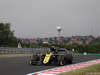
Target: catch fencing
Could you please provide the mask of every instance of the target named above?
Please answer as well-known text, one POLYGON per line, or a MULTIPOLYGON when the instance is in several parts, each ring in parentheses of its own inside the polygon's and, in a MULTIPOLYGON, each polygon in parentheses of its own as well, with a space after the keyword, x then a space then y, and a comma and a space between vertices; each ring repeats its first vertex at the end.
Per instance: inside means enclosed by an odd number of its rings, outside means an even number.
POLYGON ((45 53, 48 48, 12 48, 0 47, 0 54, 34 54, 45 53))

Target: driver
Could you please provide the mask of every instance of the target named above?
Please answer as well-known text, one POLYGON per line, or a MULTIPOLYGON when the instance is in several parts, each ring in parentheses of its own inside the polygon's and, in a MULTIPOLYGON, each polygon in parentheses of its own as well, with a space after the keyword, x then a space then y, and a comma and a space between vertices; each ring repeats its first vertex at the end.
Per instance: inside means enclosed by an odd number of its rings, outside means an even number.
POLYGON ((55 53, 56 51, 55 45, 54 47, 53 45, 50 49, 51 52, 55 53))

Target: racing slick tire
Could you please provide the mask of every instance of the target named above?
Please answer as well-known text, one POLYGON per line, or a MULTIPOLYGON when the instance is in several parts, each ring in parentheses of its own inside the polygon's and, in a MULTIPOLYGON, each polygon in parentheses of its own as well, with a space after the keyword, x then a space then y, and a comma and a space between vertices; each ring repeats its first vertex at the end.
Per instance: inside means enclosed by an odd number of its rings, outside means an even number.
POLYGON ((64 55, 59 55, 58 58, 58 63, 60 66, 65 65, 65 60, 64 55))
POLYGON ((73 60, 73 58, 72 54, 68 54, 64 57, 66 58, 66 63, 68 63, 72 64, 73 60))
POLYGON ((30 65, 38 64, 39 58, 39 56, 37 55, 33 55, 31 60, 30 61, 30 65))

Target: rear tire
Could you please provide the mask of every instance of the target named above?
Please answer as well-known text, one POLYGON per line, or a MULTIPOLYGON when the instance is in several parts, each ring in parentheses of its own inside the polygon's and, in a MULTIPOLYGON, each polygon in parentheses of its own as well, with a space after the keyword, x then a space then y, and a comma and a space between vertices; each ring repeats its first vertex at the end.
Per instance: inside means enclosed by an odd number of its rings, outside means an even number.
POLYGON ((58 58, 58 64, 61 66, 65 65, 65 60, 63 55, 59 55, 58 58))
POLYGON ((72 64, 73 58, 72 54, 68 54, 64 57, 66 58, 66 63, 68 63, 72 64))
POLYGON ((74 63, 73 62, 73 56, 71 56, 70 64, 74 63))

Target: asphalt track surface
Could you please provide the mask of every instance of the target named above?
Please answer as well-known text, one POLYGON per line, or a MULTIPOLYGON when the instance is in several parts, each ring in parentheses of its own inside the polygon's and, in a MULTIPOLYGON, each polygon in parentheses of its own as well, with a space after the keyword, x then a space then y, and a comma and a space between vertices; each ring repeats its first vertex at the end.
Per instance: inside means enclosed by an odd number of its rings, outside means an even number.
MULTIPOLYGON (((22 56, 20 57, 10 57, 0 58, 0 75, 26 75, 26 74, 35 72, 48 69, 57 67, 59 66, 52 65, 54 66, 48 65, 40 65, 42 66, 38 65, 31 66, 30 67, 29 62, 31 58, 31 56, 22 56)), ((100 55, 74 55, 74 58, 73 63, 76 64, 74 63, 78 63, 82 62, 96 59, 100 59, 100 55)), ((69 65, 68 63, 67 65, 69 65)))

